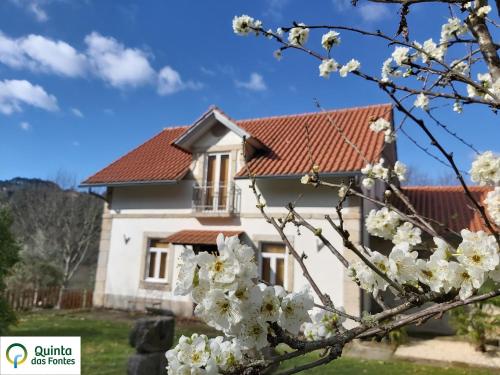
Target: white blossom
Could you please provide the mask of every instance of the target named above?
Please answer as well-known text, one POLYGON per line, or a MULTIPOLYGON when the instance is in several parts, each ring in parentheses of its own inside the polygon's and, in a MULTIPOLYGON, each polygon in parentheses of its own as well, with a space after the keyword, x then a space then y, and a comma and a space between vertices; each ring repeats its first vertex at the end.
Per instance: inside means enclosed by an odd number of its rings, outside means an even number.
MULTIPOLYGON (((311 322, 304 323, 304 335, 308 340, 312 340, 327 339, 333 336, 338 333, 338 329, 341 323, 345 321, 345 317, 333 312, 328 311, 321 309, 314 309, 311 314, 311 322)), ((344 308, 337 308, 337 310, 344 311, 344 308)))
POLYGON ((352 72, 353 71, 358 71, 361 65, 359 61, 354 59, 351 59, 348 63, 342 66, 339 71, 339 75, 342 77, 346 77, 348 73, 352 72))
POLYGON ((470 172, 472 181, 473 181, 483 186, 486 185, 496 185, 500 184, 500 157, 495 155, 491 151, 487 151, 482 154, 478 155, 472 165, 470 172))
POLYGON ((436 245, 436 248, 435 248, 433 253, 430 257, 431 260, 444 260, 449 261, 452 256, 454 252, 453 248, 447 243, 442 239, 438 237, 433 237, 433 240, 436 245))
POLYGON ((180 259, 182 263, 179 272, 178 276, 178 280, 174 292, 175 295, 185 295, 191 292, 193 288, 193 283, 195 275, 197 268, 197 263, 196 256, 191 248, 185 248, 181 254, 180 259))
POLYGON ((452 288, 459 289, 459 297, 463 300, 471 296, 475 289, 479 289, 485 280, 485 273, 478 269, 466 269, 462 264, 452 261, 447 264, 448 270, 448 276, 444 282, 445 292, 452 288))
POLYGON ((288 40, 290 44, 298 46, 303 46, 307 41, 309 34, 309 29, 305 27, 305 24, 301 23, 297 25, 303 27, 295 27, 293 28, 289 31, 288 40))
POLYGON ((491 10, 491 6, 489 5, 484 5, 486 6, 482 6, 477 9, 476 14, 479 17, 484 17, 489 14, 489 13, 491 10))
POLYGON ((462 113, 463 109, 463 108, 460 102, 456 101, 455 103, 454 101, 453 107, 453 111, 458 113, 462 113))
POLYGON ((495 187, 495 189, 489 192, 488 193, 484 202, 486 205, 488 214, 492 218, 496 225, 500 226, 500 187, 495 187))
POLYGON ((450 65, 451 69, 456 72, 463 75, 467 75, 469 71, 469 66, 467 62, 466 61, 456 60, 455 60, 450 63, 450 65))
POLYGON ((245 36, 252 32, 258 35, 258 30, 262 26, 262 22, 251 17, 247 15, 243 15, 239 16, 234 16, 232 23, 233 30, 236 34, 240 35, 245 36))
POLYGON ((386 143, 392 143, 395 139, 396 138, 395 134, 392 129, 390 122, 385 119, 381 117, 376 120, 371 122, 370 125, 370 129, 376 133, 383 132, 384 134, 384 139, 386 143))
POLYGON ((394 172, 396 175, 399 181, 405 181, 406 179, 407 166, 403 163, 397 160, 394 166, 394 172))
POLYGON ((365 223, 367 230, 371 235, 391 240, 396 232, 396 229, 399 224, 400 220, 400 216, 394 211, 390 211, 387 207, 384 207, 379 210, 372 209, 368 215, 365 223))
POLYGON ((267 336, 268 330, 267 325, 261 318, 255 317, 257 318, 246 320, 242 323, 240 325, 237 337, 243 349, 252 349, 254 348, 258 350, 263 348, 268 345, 267 336))
POLYGON ((425 94, 421 93, 417 96, 417 97, 414 103, 414 106, 418 108, 420 108, 424 110, 428 110, 429 106, 429 99, 425 94))
POLYGON ((367 177, 362 180, 362 184, 366 189, 370 189, 374 186, 375 180, 371 178, 367 177))
POLYGON ((447 270, 448 262, 441 260, 431 260, 427 261, 423 259, 417 259, 417 272, 419 280, 424 284, 430 287, 431 290, 435 292, 440 292, 442 287, 443 287, 444 281, 447 276, 447 270))
POLYGON ((392 241, 396 245, 404 243, 408 243, 409 245, 414 246, 421 243, 421 229, 413 226, 413 224, 406 222, 397 228, 397 229, 392 241))
POLYGON ((392 54, 393 61, 400 66, 409 61, 410 57, 409 56, 409 47, 405 47, 397 46, 392 54))
POLYGON ((329 52, 332 47, 332 46, 340 44, 341 39, 338 32, 331 30, 322 36, 321 45, 322 43, 323 48, 327 50, 329 52))
POLYGON ((416 251, 410 252, 408 243, 403 243, 393 247, 389 256, 389 269, 388 276, 393 280, 401 284, 410 283, 414 283, 418 279, 416 261, 418 255, 416 251))
POLYGON ((308 289, 304 289, 298 292, 291 293, 284 297, 281 303, 281 311, 279 316, 278 323, 282 328, 293 334, 298 334, 301 326, 304 322, 310 321, 309 312, 313 307, 314 303, 312 296, 310 294, 308 289))
POLYGON ((463 240, 457 249, 458 256, 457 259, 467 270, 476 269, 483 271, 492 271, 497 267, 500 261, 498 245, 494 237, 482 231, 474 232, 465 229, 460 232, 463 240))
POLYGON ((450 40, 454 36, 458 36, 467 32, 467 26, 461 22, 461 20, 455 17, 453 18, 449 18, 447 23, 442 26, 440 43, 444 43, 450 40))
POLYGON ((259 286, 262 291, 262 301, 260 309, 260 314, 264 321, 274 322, 278 320, 280 309, 281 302, 279 297, 276 295, 276 291, 274 287, 261 284, 259 286))
POLYGON ((429 39, 424 42, 422 46, 415 42, 416 46, 423 50, 423 52, 419 54, 425 64, 431 62, 431 58, 442 62, 444 56, 445 50, 444 46, 439 46, 431 39, 429 39))
MULTIPOLYGON (((385 290, 389 284, 385 280, 363 262, 359 261, 351 264, 348 270, 348 276, 356 282, 358 283, 361 288, 375 295, 377 295, 380 290, 385 290)), ((378 268, 389 268, 388 260, 384 259, 381 254, 377 253, 377 255, 373 255, 370 259, 371 263, 375 261, 378 263, 378 268)))
POLYGON ((333 59, 324 59, 319 66, 319 71, 320 71, 319 75, 324 78, 329 78, 330 74, 333 72, 337 71, 338 67, 338 66, 337 62, 333 59))

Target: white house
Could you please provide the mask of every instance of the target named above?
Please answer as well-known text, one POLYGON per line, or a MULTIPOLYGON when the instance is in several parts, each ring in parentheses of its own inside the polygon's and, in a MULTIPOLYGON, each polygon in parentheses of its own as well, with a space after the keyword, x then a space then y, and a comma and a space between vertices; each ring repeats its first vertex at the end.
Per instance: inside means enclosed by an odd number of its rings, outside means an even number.
MULTIPOLYGON (((392 106, 386 104, 314 113, 241 120, 234 120, 216 107, 212 107, 190 126, 166 128, 154 137, 84 181, 82 186, 107 188, 107 206, 104 214, 94 297, 95 306, 130 309, 143 309, 149 306, 168 308, 180 315, 192 315, 193 305, 188 297, 174 296, 173 291, 177 276, 179 256, 187 246, 197 251, 209 251, 214 249, 217 234, 236 235, 254 248, 263 280, 283 285, 289 291, 300 289, 306 282, 299 267, 288 254, 277 232, 261 216, 250 188, 244 163, 244 154, 252 174, 256 176, 258 188, 266 202, 268 212, 275 217, 283 217, 286 213, 285 204, 298 199, 297 211, 316 227, 320 227, 333 244, 348 259, 353 259, 352 255, 343 249, 342 241, 324 219, 326 213, 336 218, 335 207, 338 197, 336 191, 300 184, 300 177, 311 169, 311 159, 319 166, 321 176, 330 180, 359 183, 361 169, 366 162, 342 139, 341 132, 359 147, 368 160, 377 162, 381 156, 390 164, 396 160, 396 144, 384 144, 383 136, 368 129, 371 121, 383 117, 392 123, 392 106), (247 149, 243 152, 243 136, 247 149)), ((349 313, 358 314, 362 308, 369 308, 369 299, 362 296, 358 288, 347 276, 346 270, 312 233, 290 226, 285 230, 298 252, 307 254, 307 264, 319 286, 328 293, 337 306, 344 306, 349 313)), ((354 241, 369 246, 371 240, 364 229, 364 217, 372 207, 356 198, 348 198, 343 211, 345 225, 354 241)), ((435 190, 412 188, 410 192, 417 207, 427 207, 421 195, 435 190)), ((383 186, 377 186, 370 194, 379 195, 383 193, 383 186)))

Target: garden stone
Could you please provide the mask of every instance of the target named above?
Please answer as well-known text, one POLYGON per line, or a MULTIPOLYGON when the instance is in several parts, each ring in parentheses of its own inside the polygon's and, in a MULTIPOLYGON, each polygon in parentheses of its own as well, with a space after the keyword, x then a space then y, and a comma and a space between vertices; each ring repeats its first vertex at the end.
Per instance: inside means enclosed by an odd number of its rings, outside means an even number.
POLYGON ((130 345, 136 349, 137 353, 154 353, 159 352, 164 353, 173 346, 175 321, 173 317, 163 317, 154 317, 142 318, 136 321, 136 323, 130 334, 129 339, 130 345))
POLYGON ((140 354, 136 354, 131 356, 128 361, 127 371, 127 375, 167 375, 166 365, 167 367, 167 361, 165 355, 165 353, 161 352, 156 353, 140 354))

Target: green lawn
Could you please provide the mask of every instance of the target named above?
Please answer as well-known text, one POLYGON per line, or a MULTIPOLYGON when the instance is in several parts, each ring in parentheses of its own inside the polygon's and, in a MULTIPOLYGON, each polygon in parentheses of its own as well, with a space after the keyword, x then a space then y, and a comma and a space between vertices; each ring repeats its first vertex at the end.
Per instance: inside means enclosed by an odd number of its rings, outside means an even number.
MULTIPOLYGON (((133 351, 128 344, 128 333, 138 315, 132 315, 121 312, 104 311, 100 312, 43 312, 20 314, 18 326, 12 328, 10 334, 19 336, 26 335, 50 336, 69 335, 82 337, 82 375, 94 374, 105 375, 122 375, 126 373, 126 362, 128 357, 133 351)), ((408 362, 394 361, 390 362, 374 361, 366 361, 355 359, 343 358, 325 366, 310 370, 306 374, 318 374, 352 375, 365 374, 387 375, 400 374, 466 375, 488 375, 494 373, 485 370, 458 368, 449 368, 424 366, 408 362)), ((188 321, 178 321, 176 327, 176 336, 198 332, 210 335, 214 332, 202 324, 188 321)), ((305 362, 304 358, 295 360, 290 366, 299 365, 305 362)), ((311 354, 307 359, 313 359, 311 354)))

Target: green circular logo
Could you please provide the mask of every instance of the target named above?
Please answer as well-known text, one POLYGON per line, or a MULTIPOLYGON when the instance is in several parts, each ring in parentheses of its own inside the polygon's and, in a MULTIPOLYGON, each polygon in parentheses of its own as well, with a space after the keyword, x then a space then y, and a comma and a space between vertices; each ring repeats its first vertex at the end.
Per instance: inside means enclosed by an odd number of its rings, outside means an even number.
POLYGON ((24 345, 23 345, 19 343, 12 343, 6 350, 6 357, 9 363, 13 364, 15 369, 19 365, 25 362, 28 356, 27 350, 24 345), (12 359, 10 352, 14 347, 18 347, 23 350, 23 355, 18 354, 12 359))

